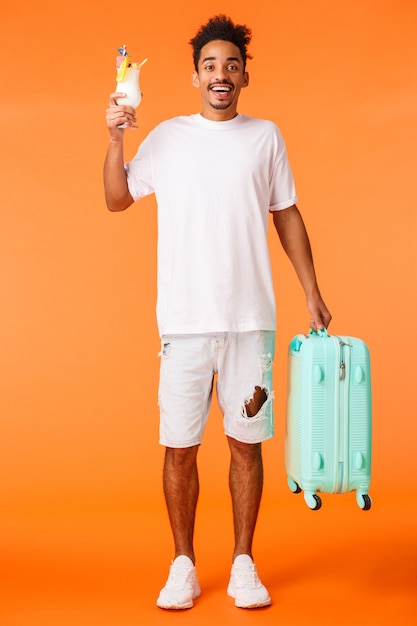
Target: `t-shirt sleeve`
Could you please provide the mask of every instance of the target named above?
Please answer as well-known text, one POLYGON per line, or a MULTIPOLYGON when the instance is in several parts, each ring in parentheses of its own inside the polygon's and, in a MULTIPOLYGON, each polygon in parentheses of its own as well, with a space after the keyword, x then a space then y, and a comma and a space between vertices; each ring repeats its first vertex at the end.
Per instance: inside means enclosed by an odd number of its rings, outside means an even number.
POLYGON ((130 193, 134 200, 138 200, 154 192, 152 169, 152 156, 151 143, 149 135, 141 144, 134 158, 129 162, 124 165, 127 176, 128 188, 130 193))
POLYGON ((274 161, 272 166, 271 181, 270 187, 271 191, 270 196, 270 210, 271 212, 288 208, 298 202, 294 181, 290 165, 288 159, 285 142, 278 128, 276 128, 277 138, 277 147, 274 161))

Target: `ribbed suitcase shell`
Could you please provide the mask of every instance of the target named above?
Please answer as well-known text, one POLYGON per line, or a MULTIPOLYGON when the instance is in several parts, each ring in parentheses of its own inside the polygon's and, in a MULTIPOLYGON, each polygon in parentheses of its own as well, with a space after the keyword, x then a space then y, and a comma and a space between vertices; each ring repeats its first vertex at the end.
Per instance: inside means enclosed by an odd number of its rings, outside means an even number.
POLYGON ((326 330, 294 337, 289 346, 289 360, 285 456, 289 488, 295 493, 303 490, 306 503, 314 511, 321 507, 321 500, 316 492, 343 493, 355 490, 357 503, 361 509, 368 510, 371 506, 371 499, 368 493, 371 476, 372 409, 370 361, 368 346, 360 339, 346 336, 329 336, 326 330))

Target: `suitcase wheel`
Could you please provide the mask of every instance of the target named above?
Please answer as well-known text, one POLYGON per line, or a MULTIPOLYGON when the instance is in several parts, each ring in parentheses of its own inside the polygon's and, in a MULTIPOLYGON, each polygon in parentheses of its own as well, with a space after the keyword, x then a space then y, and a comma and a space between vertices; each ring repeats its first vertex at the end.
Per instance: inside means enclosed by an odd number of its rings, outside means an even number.
POLYGON ((318 510, 320 509, 322 505, 322 501, 320 497, 316 494, 311 492, 304 492, 304 498, 306 503, 311 510, 318 510))
POLYGON ((370 509, 372 505, 372 501, 371 497, 367 494, 362 494, 364 493, 357 492, 356 494, 356 498, 358 506, 363 510, 366 511, 370 510, 370 509))
POLYGON ((302 491, 300 487, 292 478, 288 477, 287 480, 288 485, 291 492, 297 494, 301 492, 302 491))

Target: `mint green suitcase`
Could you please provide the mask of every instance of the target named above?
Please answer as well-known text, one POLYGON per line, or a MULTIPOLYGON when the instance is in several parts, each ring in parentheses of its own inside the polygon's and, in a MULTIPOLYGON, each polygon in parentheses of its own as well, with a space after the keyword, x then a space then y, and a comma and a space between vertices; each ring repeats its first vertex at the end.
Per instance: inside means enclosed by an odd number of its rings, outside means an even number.
POLYGON ((372 410, 370 360, 368 347, 361 339, 345 336, 331 336, 324 330, 294 337, 290 344, 285 447, 285 460, 289 487, 295 494, 303 490, 305 502, 313 510, 318 510, 322 503, 317 493, 344 493, 356 490, 356 503, 363 510, 370 510, 372 502, 368 493, 371 477, 372 410))

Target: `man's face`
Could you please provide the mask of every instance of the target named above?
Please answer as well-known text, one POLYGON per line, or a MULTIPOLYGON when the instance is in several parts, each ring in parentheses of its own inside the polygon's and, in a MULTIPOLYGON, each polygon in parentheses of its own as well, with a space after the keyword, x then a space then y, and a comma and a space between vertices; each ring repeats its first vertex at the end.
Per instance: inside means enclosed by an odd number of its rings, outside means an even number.
POLYGON ((201 50, 198 66, 198 72, 193 72, 192 84, 200 90, 202 101, 202 116, 215 121, 224 121, 234 118, 237 112, 237 105, 241 88, 247 86, 249 81, 248 73, 243 70, 244 63, 239 48, 231 42, 220 40, 208 42, 201 50))

